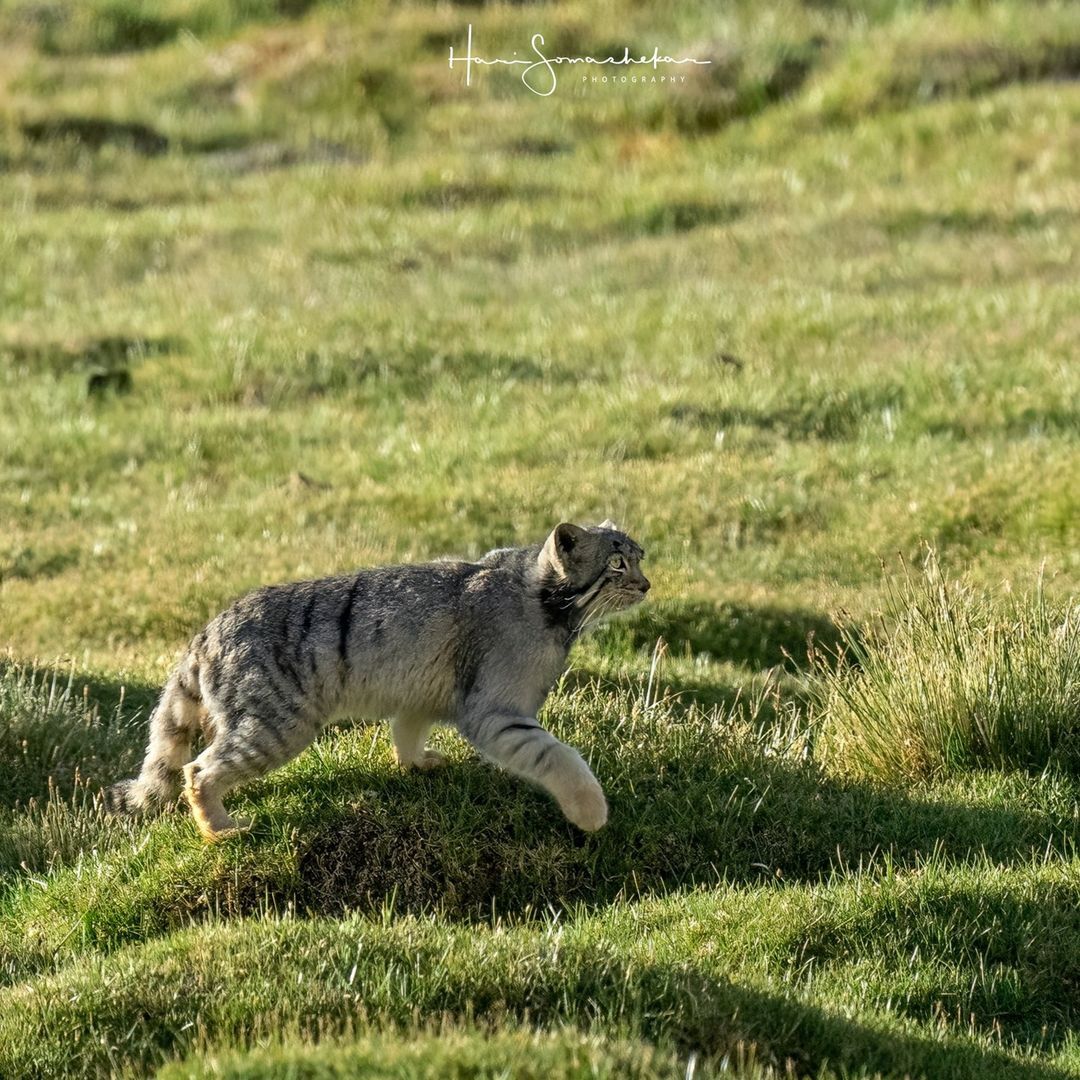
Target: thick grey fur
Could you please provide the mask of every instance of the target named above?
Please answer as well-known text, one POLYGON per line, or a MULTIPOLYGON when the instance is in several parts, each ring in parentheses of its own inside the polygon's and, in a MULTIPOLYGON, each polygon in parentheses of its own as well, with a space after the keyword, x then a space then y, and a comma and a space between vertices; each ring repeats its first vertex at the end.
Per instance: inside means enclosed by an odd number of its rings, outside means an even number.
POLYGON ((535 716, 564 668, 574 638, 604 615, 639 602, 650 586, 639 567, 643 549, 610 521, 594 527, 559 524, 542 545, 494 550, 476 562, 450 561, 369 569, 345 576, 266 587, 243 597, 215 618, 196 636, 169 678, 151 719, 150 741, 139 777, 108 789, 106 803, 113 811, 142 810, 175 800, 181 784, 203 835, 213 841, 243 828, 226 815, 221 799, 227 791, 288 761, 310 744, 330 721, 343 717, 390 718, 397 759, 405 767, 430 768, 441 760, 424 746, 433 723, 450 723, 490 761, 549 790, 570 820, 588 831, 605 824, 608 809, 599 785, 579 754, 542 729, 535 716), (205 746, 192 761, 197 736, 205 746))

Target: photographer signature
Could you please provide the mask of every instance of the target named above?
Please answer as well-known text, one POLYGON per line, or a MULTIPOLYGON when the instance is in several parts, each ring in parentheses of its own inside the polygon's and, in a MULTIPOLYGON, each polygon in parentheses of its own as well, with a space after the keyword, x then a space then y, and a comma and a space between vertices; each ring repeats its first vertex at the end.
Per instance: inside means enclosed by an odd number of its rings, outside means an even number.
POLYGON ((656 46, 651 55, 632 57, 628 46, 621 57, 596 58, 592 56, 573 57, 565 56, 547 57, 542 50, 546 40, 542 34, 534 34, 531 39, 531 48, 537 59, 518 59, 486 58, 473 54, 472 27, 469 23, 465 56, 455 55, 454 47, 450 46, 449 65, 452 70, 456 63, 465 63, 466 85, 471 85, 472 65, 497 66, 524 66, 520 79, 530 91, 539 96, 545 97, 553 94, 557 86, 556 65, 572 64, 623 66, 642 65, 657 70, 661 64, 681 65, 685 64, 704 65, 712 64, 710 59, 676 58, 662 54, 656 46))

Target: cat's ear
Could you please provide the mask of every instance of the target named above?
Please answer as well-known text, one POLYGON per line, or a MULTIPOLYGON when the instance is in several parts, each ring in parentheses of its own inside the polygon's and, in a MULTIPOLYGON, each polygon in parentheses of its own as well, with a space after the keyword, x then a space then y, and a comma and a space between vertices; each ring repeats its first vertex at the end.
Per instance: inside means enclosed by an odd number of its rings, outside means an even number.
POLYGON ((602 529, 607 529, 616 531, 620 531, 618 527, 614 521, 609 518, 601 522, 598 527, 602 529))
POLYGON ((565 572, 568 563, 573 557, 573 553, 580 539, 586 535, 585 530, 571 523, 560 523, 550 534, 545 544, 540 557, 541 561, 551 564, 555 569, 565 572))

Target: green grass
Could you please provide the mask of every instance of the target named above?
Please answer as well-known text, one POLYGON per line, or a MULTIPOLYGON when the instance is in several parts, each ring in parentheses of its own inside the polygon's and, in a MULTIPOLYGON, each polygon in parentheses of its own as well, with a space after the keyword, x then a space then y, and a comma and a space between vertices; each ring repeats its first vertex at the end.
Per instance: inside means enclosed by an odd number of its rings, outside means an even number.
MULTIPOLYGON (((603 1080, 627 1077, 637 1080, 661 1080, 686 1065, 673 1053, 660 1053, 642 1040, 620 1039, 563 1028, 548 1032, 471 1029, 445 1024, 428 1032, 411 1031, 407 1036, 385 1034, 353 1037, 343 1044, 328 1038, 314 1044, 295 1037, 259 1052, 198 1052, 185 1062, 168 1065, 157 1074, 165 1080, 212 1077, 247 1078, 263 1077, 298 1078, 370 1077, 385 1078, 418 1077, 440 1080, 444 1078, 495 1078, 511 1076, 540 1080, 554 1075, 585 1080, 603 1080)), ((744 1050, 740 1058, 745 1067, 753 1068, 753 1056, 744 1050)))
POLYGON ((591 1025, 599 1015, 618 1030, 692 1049, 713 1059, 751 1042, 767 1061, 793 1060, 813 1072, 826 1066, 965 1076, 990 1068, 998 1075, 1063 1075, 1050 1062, 1068 1038, 1063 1020, 1077 1007, 1069 986, 1078 959, 1075 926, 1079 882, 1053 860, 1004 871, 989 864, 952 870, 930 859, 913 873, 852 873, 845 882, 750 891, 725 887, 577 913, 569 922, 542 920, 478 927, 385 911, 380 919, 261 919, 184 931, 135 948, 77 961, 56 974, 3 992, 3 1064, 17 1072, 32 1065, 62 1074, 144 1063, 189 1050, 199 1036, 215 1041, 270 1037, 281 1027, 329 1033, 360 1015, 381 1029, 402 1030, 425 1016, 461 1021, 591 1025), (1020 1008, 1028 1022, 1014 1024, 1001 1046, 1001 1021, 1020 1008), (44 1045, 39 1029, 65 1031, 63 1044, 44 1045), (912 1017, 935 1015, 933 1027, 921 1030, 912 1017), (866 1011, 858 1021, 841 1018, 856 1005, 866 1011), (910 968, 911 953, 926 957, 921 971, 910 968))
POLYGON ((1045 1077, 1080 1075, 1077 587, 1080 582, 1080 376, 1076 367, 1080 16, 1065 3, 637 5, 622 1, 481 5, 0 0, 0 942, 0 1076, 598 1076, 1045 1077), (149 707, 183 642, 230 598, 261 583, 539 540, 556 522, 612 516, 645 544, 650 603, 581 643, 543 719, 590 758, 612 801, 609 827, 585 838, 542 796, 478 763, 455 735, 438 735, 450 766, 434 776, 398 774, 382 727, 344 727, 234 800, 257 824, 247 838, 206 849, 183 814, 135 823, 105 818, 95 794, 138 764, 149 707), (505 57, 542 31, 553 55, 662 50, 712 58, 679 88, 593 88, 565 70, 552 98, 533 97, 507 72, 480 72, 469 89, 445 61, 472 22, 477 50, 505 57))
POLYGON ((1040 586, 1031 594, 998 604, 944 579, 930 552, 922 582, 904 581, 891 596, 887 621, 848 632, 835 664, 826 666, 815 689, 822 725, 822 750, 835 768, 888 778, 990 766, 1080 772, 1080 608, 1048 605, 1040 586))

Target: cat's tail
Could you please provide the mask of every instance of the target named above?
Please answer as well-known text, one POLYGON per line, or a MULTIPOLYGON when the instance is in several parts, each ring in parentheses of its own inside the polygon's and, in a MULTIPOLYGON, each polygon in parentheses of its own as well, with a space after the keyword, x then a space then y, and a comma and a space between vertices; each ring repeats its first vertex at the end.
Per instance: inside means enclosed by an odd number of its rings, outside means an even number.
POLYGON ((197 677, 186 664, 182 664, 170 677, 150 718, 148 745, 138 777, 114 784, 102 793, 106 812, 116 814, 144 812, 175 800, 179 793, 182 767, 193 758, 192 743, 205 713, 198 690, 197 677))

